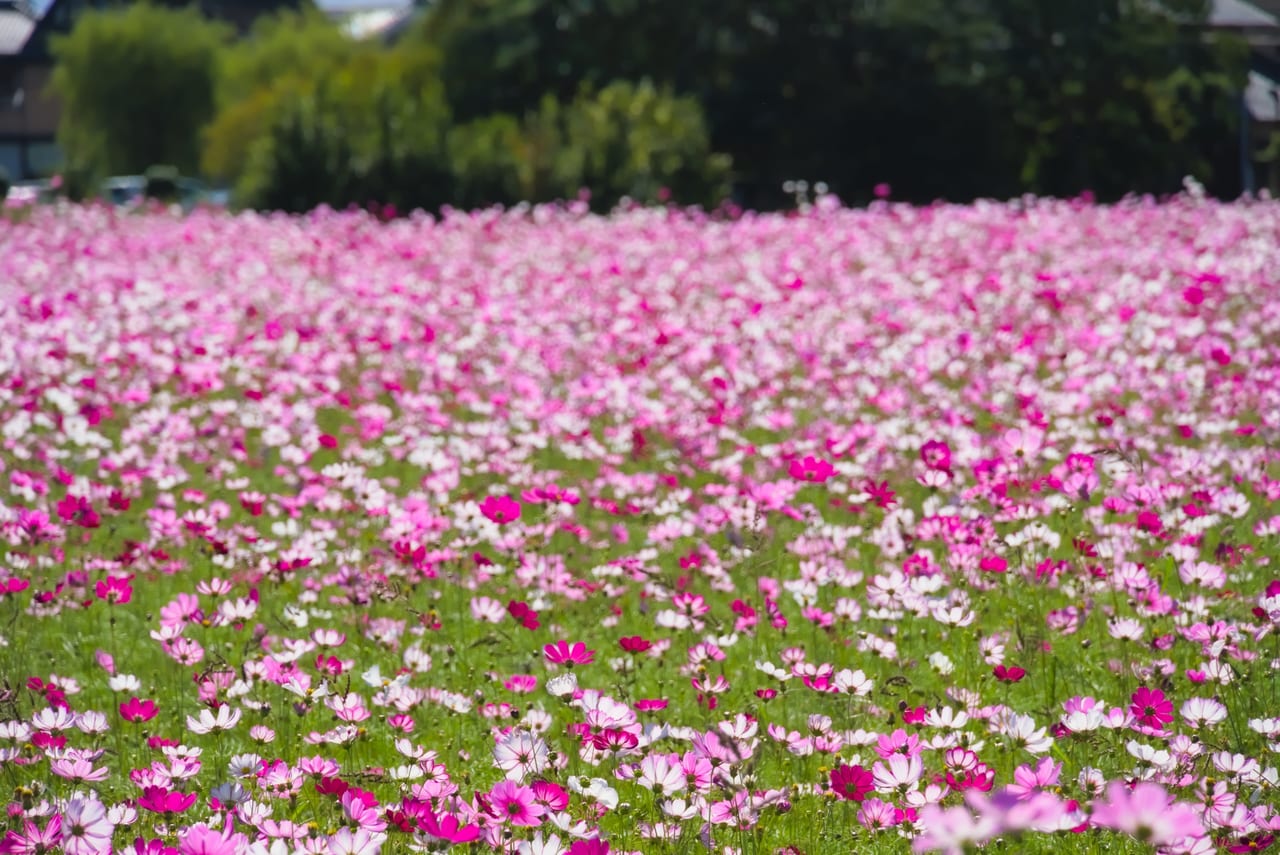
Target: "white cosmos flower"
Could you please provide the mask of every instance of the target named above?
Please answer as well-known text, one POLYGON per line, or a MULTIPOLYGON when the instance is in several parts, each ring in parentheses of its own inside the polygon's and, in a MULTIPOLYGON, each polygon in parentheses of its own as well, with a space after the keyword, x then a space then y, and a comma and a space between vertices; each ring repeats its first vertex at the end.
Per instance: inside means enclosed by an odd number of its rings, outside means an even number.
POLYGON ((554 677, 547 681, 546 686, 548 692, 557 697, 565 697, 574 693, 578 687, 577 676, 572 672, 565 672, 554 677))
POLYGON ((305 628, 309 622, 309 617, 306 611, 296 606, 288 605, 284 607, 282 615, 283 620, 298 629, 305 628))
POLYGON ((242 714, 240 710, 224 705, 218 708, 216 715, 206 709, 200 711, 199 718, 187 715, 187 724, 190 731, 199 734, 230 730, 240 721, 242 714))
POLYGON ((401 765, 391 768, 387 773, 389 778, 394 781, 407 781, 418 780, 424 777, 425 773, 421 767, 417 765, 401 765))
POLYGON ((361 678, 370 686, 376 688, 403 688, 409 682, 410 674, 401 674, 394 677, 388 677, 382 674, 379 666, 376 664, 361 674, 361 678))
POLYGON ((323 698, 330 694, 329 686, 327 681, 322 681, 318 687, 314 688, 309 685, 309 680, 305 682, 295 676, 283 685, 286 690, 307 700, 313 700, 323 698))
POLYGON ((699 814, 697 806, 689 803, 682 799, 666 800, 661 803, 661 808, 664 814, 675 819, 682 820, 692 819, 699 814))
POLYGON ((554 833, 544 837, 540 830, 531 841, 521 841, 518 850, 518 855, 564 855, 568 850, 562 843, 560 837, 554 833))
POLYGON ((615 809, 619 802, 617 790, 611 787, 604 779, 598 778, 585 779, 580 777, 571 776, 567 783, 572 792, 592 798, 611 810, 615 809))
POLYGON ((108 687, 114 692, 118 692, 132 694, 139 692, 141 688, 141 682, 136 676, 129 674, 118 674, 109 678, 108 683, 108 687))
POLYGON ((865 697, 874 689, 874 681, 870 680, 862 670, 843 669, 835 674, 833 684, 841 691, 860 697, 865 697))
POLYGON ((759 671, 780 681, 785 681, 791 679, 793 675, 788 669, 780 667, 771 662, 765 661, 756 661, 755 666, 759 671))

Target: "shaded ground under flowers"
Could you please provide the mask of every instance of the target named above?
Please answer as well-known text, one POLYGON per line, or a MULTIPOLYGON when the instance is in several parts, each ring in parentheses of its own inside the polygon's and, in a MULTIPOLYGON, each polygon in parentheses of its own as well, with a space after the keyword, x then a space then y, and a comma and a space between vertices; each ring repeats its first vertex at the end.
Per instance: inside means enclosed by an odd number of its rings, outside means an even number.
POLYGON ((302 218, 50 208, 0 226, 0 766, 11 790, 0 853, 499 852, 521 853, 1128 852, 1275 852, 1280 721, 1280 575, 1274 563, 1280 520, 1280 205, 1180 198, 1103 206, 1074 200, 846 210, 827 197, 798 215, 714 215, 655 208, 596 217, 570 205, 379 222, 360 213, 317 212, 302 218))

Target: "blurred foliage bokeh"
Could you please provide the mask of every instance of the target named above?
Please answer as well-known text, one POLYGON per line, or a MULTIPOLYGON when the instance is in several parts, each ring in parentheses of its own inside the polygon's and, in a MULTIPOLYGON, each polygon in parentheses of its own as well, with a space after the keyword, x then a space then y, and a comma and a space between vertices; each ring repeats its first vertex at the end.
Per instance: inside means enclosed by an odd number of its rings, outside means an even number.
POLYGON ((432 0, 395 43, 352 40, 312 8, 262 18, 242 40, 191 12, 140 5, 87 14, 58 46, 56 86, 68 107, 61 137, 71 165, 105 175, 167 162, 232 187, 239 204, 291 210, 378 202, 406 210, 571 198, 589 190, 592 208, 606 209, 623 199, 715 205, 731 192, 738 204, 767 208, 789 203, 782 184, 791 178, 823 182, 848 202, 864 201, 881 181, 892 184, 894 197, 916 201, 1091 191, 1103 199, 1134 192, 1174 192, 1190 174, 1220 195, 1239 193, 1239 113, 1249 54, 1243 40, 1205 28, 1207 0, 551 0, 432 0))

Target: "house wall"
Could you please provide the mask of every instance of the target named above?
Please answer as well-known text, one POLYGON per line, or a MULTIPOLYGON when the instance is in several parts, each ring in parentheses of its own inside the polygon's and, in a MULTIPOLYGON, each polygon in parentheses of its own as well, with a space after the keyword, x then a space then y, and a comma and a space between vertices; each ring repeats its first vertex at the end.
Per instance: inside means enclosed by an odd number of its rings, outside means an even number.
POLYGON ((25 64, 5 74, 5 89, 11 92, 22 91, 21 104, 16 106, 11 104, 0 105, 0 135, 52 136, 56 133, 60 112, 60 106, 56 97, 49 90, 53 66, 45 64, 25 64))
POLYGON ((0 68, 3 101, 0 105, 0 164, 11 179, 17 180, 48 175, 58 168, 62 157, 54 139, 60 115, 59 101, 48 89, 53 66, 46 63, 27 63, 0 68))

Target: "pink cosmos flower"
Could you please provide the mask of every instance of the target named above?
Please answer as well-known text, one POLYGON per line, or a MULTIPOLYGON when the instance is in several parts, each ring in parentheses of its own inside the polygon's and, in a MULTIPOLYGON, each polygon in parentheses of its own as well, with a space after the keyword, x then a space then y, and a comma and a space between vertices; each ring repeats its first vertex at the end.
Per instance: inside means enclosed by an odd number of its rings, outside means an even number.
POLYGON ((511 600, 507 606, 507 611, 515 620, 523 625, 526 629, 535 630, 539 628, 540 624, 537 613, 526 603, 521 601, 511 600))
POLYGON ((203 823, 198 823, 188 828, 180 837, 178 849, 181 855, 237 855, 249 847, 249 839, 245 834, 234 832, 229 818, 228 822, 222 831, 218 831, 203 823))
POLYGON ((109 773, 106 766, 94 768, 92 762, 84 757, 54 759, 50 765, 50 771, 54 774, 67 779, 75 783, 98 782, 105 780, 109 773))
POLYGON ((98 599, 106 601, 111 605, 124 604, 130 602, 133 590, 131 583, 132 576, 122 577, 110 576, 96 583, 95 594, 98 599))
POLYGON ((497 783, 487 795, 496 816, 517 826, 538 826, 547 809, 538 803, 532 788, 508 780, 497 783))
POLYGON ((28 588, 30 584, 29 580, 12 577, 0 582, 0 599, 9 594, 18 593, 28 588))
POLYGON ((551 664, 563 664, 571 669, 575 664, 588 664, 594 661, 595 650, 589 650, 583 642, 575 642, 571 644, 566 640, 560 640, 553 644, 544 645, 544 658, 551 664))
POLYGON ((386 824, 379 810, 376 799, 369 793, 349 787, 341 794, 340 801, 343 812, 349 821, 364 830, 371 832, 380 832, 385 829, 386 824))
POLYGON ((1028 765, 1019 766, 1015 771, 1014 776, 1015 783, 1006 787, 1005 791, 1021 799, 1029 798, 1037 792, 1057 784, 1062 768, 1062 763, 1055 763, 1051 757, 1043 757, 1034 768, 1028 765))
POLYGON ((520 518, 522 510, 520 502, 509 496, 489 496, 480 503, 479 508, 482 514, 490 520, 501 525, 511 522, 520 518))
POLYGON ((895 730, 890 734, 882 734, 877 738, 876 753, 883 758, 887 758, 895 754, 904 754, 908 756, 918 755, 923 750, 919 737, 915 734, 909 734, 904 730, 900 728, 895 730))
POLYGON ((16 855, 32 855, 54 851, 62 841, 62 814, 54 814, 43 828, 30 819, 23 819, 23 831, 9 830, 0 841, 0 852, 16 855))
POLYGON ((999 832, 999 821, 995 813, 985 812, 974 813, 965 805, 943 808, 931 803, 920 810, 920 821, 924 831, 913 841, 912 852, 919 853, 939 851, 947 855, 962 855, 972 849, 972 844, 981 844, 999 832))
POLYGON ((523 674, 516 674, 509 677, 504 683, 504 687, 509 691, 521 694, 532 692, 537 688, 537 680, 536 676, 523 674))

